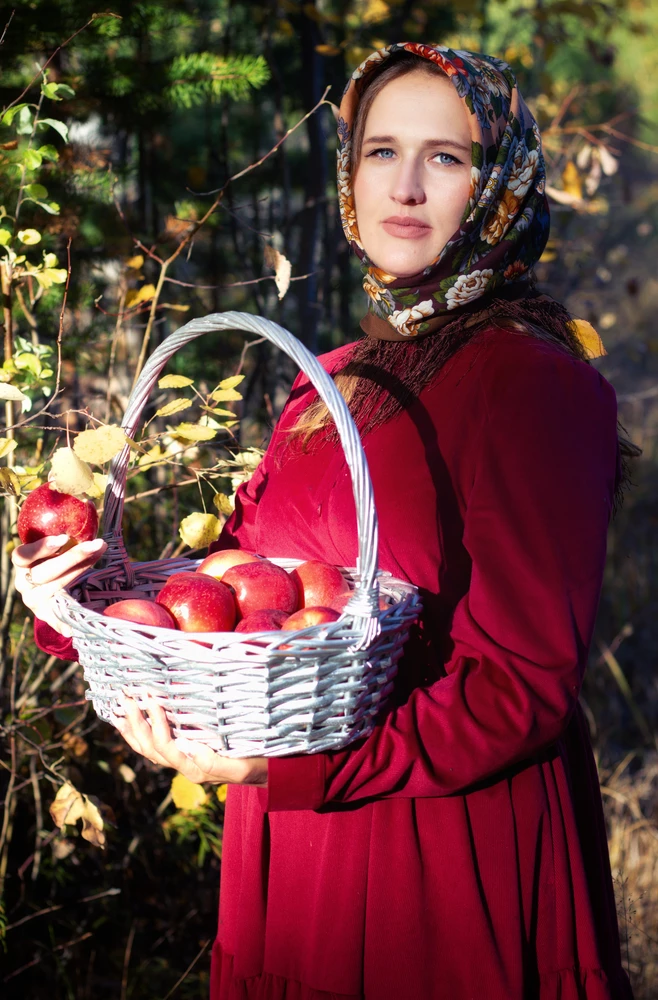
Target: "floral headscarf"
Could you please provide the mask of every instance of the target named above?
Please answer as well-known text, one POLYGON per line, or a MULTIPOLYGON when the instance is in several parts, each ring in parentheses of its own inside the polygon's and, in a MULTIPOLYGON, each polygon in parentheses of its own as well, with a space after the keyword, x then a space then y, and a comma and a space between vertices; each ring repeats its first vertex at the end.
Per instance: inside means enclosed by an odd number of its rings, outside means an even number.
POLYGON ((538 261, 546 245, 549 229, 549 212, 545 189, 545 169, 538 126, 519 92, 513 72, 507 64, 497 58, 440 46, 401 42, 376 51, 355 70, 343 95, 338 123, 338 187, 341 218, 346 238, 361 261, 370 311, 390 324, 399 333, 410 338, 442 324, 447 313, 484 295, 527 281, 529 269, 538 261), (351 180, 352 128, 365 77, 393 54, 403 51, 425 58, 439 66, 451 80, 468 111, 472 144, 471 191, 460 227, 431 264, 416 276, 399 278, 386 273, 369 261, 359 237, 351 180))

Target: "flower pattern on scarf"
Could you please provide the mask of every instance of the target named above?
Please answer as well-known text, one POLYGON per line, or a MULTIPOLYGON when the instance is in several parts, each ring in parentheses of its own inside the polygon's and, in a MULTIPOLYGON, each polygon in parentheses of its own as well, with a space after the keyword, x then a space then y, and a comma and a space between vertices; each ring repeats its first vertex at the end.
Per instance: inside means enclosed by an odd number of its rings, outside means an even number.
POLYGON ((506 284, 528 280, 528 272, 540 258, 548 238, 549 215, 545 189, 545 169, 538 127, 521 96, 512 69, 500 59, 468 51, 415 43, 398 43, 375 51, 354 71, 343 96, 338 124, 338 190, 341 219, 345 235, 361 263, 370 310, 409 338, 432 328, 432 320, 506 284), (351 130, 365 77, 391 56, 404 50, 436 64, 450 79, 467 110, 470 124, 472 158, 470 195, 460 227, 422 274, 400 279, 381 270, 367 257, 359 236, 352 185, 351 130))

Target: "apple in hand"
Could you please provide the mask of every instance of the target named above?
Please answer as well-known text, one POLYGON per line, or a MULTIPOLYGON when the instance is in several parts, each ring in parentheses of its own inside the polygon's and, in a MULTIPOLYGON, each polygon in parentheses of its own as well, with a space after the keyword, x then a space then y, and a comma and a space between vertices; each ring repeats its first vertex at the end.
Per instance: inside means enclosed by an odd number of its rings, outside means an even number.
POLYGON ((225 572, 221 583, 232 588, 240 617, 244 617, 255 611, 273 609, 291 613, 298 608, 298 597, 296 585, 289 574, 285 570, 266 559, 261 559, 256 562, 234 566, 225 572))
POLYGON ((206 574, 218 580, 222 580, 223 574, 230 568, 235 565, 256 562, 260 561, 256 555, 239 549, 226 549, 213 552, 206 557, 197 567, 196 572, 206 574))
POLYGON ((286 612, 274 609, 266 609, 253 612, 242 619, 235 628, 235 632, 250 632, 277 631, 281 629, 284 623, 289 616, 286 612))
POLYGON ((236 608, 231 590, 224 584, 207 575, 189 571, 185 571, 171 575, 156 598, 157 604, 162 605, 171 613, 182 631, 189 632, 218 632, 233 631, 236 619, 236 608))
POLYGON ((89 499, 82 499, 56 490, 48 483, 44 483, 28 494, 20 509, 17 521, 17 528, 20 540, 23 544, 36 541, 46 536, 66 534, 76 543, 93 540, 98 533, 98 514, 95 504, 89 499))
POLYGON ((177 622, 174 616, 166 607, 151 600, 143 599, 125 599, 116 602, 105 608, 102 613, 108 617, 125 620, 144 625, 174 629, 178 628, 177 622))
POLYGON ((339 595, 349 592, 349 584, 336 566, 317 560, 307 560, 290 572, 290 576, 294 580, 298 590, 300 608, 310 606, 331 606, 334 599, 339 595))
POLYGON ((294 631, 325 623, 333 622, 339 619, 340 614, 332 608, 319 606, 309 606, 300 609, 289 616, 281 626, 281 631, 294 631))

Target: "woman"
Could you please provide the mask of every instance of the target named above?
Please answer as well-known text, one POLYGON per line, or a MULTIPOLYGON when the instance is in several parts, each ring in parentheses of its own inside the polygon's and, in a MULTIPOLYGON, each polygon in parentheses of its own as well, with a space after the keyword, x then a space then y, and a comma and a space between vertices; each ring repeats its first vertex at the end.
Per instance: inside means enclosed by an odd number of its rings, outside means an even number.
MULTIPOLYGON (((578 700, 600 594, 609 520, 624 479, 613 388, 586 360, 564 309, 532 289, 531 270, 544 249, 549 225, 539 133, 508 66, 495 59, 438 47, 404 44, 376 52, 354 73, 340 107, 339 195, 344 231, 363 266, 370 310, 362 325, 367 336, 322 358, 344 393, 363 436, 380 519, 380 567, 423 588, 424 619, 406 649, 393 702, 371 736, 337 752, 277 759, 232 760, 172 738, 157 705, 145 716, 129 701, 123 732, 133 749, 198 781, 229 781, 218 933, 213 952, 212 1000, 329 1000, 628 1000, 632 994, 621 960, 601 798, 587 730, 578 700)), ((300 375, 258 471, 241 491, 218 545, 353 566, 356 554, 355 512, 348 472, 324 405, 300 375)), ((17 583, 37 616, 61 629, 48 608, 53 591, 74 580, 82 564, 74 549, 34 567, 47 542, 16 549, 17 583)), ((47 649, 75 655, 45 623, 36 632, 47 649)))

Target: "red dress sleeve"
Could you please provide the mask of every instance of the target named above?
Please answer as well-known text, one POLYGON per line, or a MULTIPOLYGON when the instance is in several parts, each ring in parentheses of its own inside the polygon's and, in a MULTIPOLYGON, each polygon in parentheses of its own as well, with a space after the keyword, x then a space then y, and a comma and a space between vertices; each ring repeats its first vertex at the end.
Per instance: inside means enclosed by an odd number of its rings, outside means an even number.
POLYGON ((72 640, 61 635, 45 622, 35 618, 34 625, 34 636, 36 645, 43 651, 60 659, 69 660, 74 661, 78 659, 78 654, 73 645, 72 640))
POLYGON ((563 734, 578 698, 599 603, 617 468, 616 400, 614 389, 594 368, 553 350, 537 354, 520 373, 494 361, 481 376, 485 414, 476 452, 472 485, 466 505, 463 542, 473 562, 469 589, 457 605, 452 619, 446 675, 430 686, 414 688, 405 704, 395 708, 368 738, 342 751, 269 760, 268 810, 315 808, 334 803, 351 803, 374 798, 443 796, 458 792, 540 751, 563 734))

